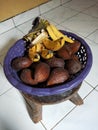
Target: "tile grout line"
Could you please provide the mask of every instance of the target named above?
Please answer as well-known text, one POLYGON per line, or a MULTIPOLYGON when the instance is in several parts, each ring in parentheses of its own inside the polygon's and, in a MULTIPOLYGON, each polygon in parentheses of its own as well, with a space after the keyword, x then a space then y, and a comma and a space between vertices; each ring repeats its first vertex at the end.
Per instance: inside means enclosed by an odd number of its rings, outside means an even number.
MULTIPOLYGON (((39 9, 39 15, 38 16, 41 16, 44 15, 46 13, 54 9, 57 8, 61 5, 58 6, 53 8, 43 13, 41 13, 40 9, 39 9)), ((26 21, 24 23, 22 23, 16 26, 15 24, 15 27, 17 27, 32 20, 33 18, 30 19, 26 21)), ((38 17, 36 16, 36 17, 38 17)), ((39 7, 40 8, 40 7, 39 7)), ((54 22, 54 21, 53 21, 54 22)))
POLYGON ((41 12, 40 5, 38 8, 39 12, 39 16, 41 16, 41 12))
MULTIPOLYGON (((52 130, 59 124, 60 124, 60 122, 64 120, 77 106, 78 108, 78 105, 77 105, 71 109, 63 118, 60 118, 62 119, 58 121, 51 129, 52 130)), ((96 89, 94 88, 82 99, 84 100, 96 89)), ((96 91, 98 91, 97 89, 96 91)))
POLYGON ((14 29, 15 28, 17 27, 14 27, 10 28, 10 29, 5 31, 1 33, 0 34, 1 35, 2 35, 14 29))
POLYGON ((46 129, 44 130, 48 130, 47 129, 43 123, 44 122, 40 121, 41 125, 46 129))
POLYGON ((87 14, 83 12, 87 10, 90 8, 95 6, 97 2, 96 3, 86 8, 82 11, 81 12, 85 14, 87 14))
POLYGON ((63 3, 63 2, 64 1, 60 0, 62 7, 64 3, 65 4, 71 2, 73 0, 68 0, 68 1, 63 3))
POLYGON ((85 80, 83 81, 88 84, 90 87, 95 88, 95 87, 90 84, 90 83, 85 80))
MULTIPOLYGON (((61 6, 68 8, 69 8, 78 12, 86 15, 97 19, 98 17, 96 17, 92 15, 86 14, 84 11, 96 5, 97 4, 95 4, 91 5, 92 6, 85 8, 87 9, 81 10, 80 11, 75 9, 74 9, 69 6, 70 7, 67 7, 63 5, 61 6)), ((69 2, 70 2, 70 1, 69 0, 69 2)), ((68 3, 68 2, 67 1, 67 3, 68 3)), ((65 2, 65 4, 66 4, 66 3, 65 2)))
MULTIPOLYGON (((63 21, 58 24, 61 24, 65 21, 69 20, 75 16, 76 16, 81 13, 79 12, 81 11, 78 11, 74 9, 70 8, 71 9, 75 11, 77 11, 77 13, 63 21)), ((65 7, 63 5, 60 6, 65 7)), ((66 8, 68 8, 67 6, 66 8)), ((54 20, 53 22, 55 22, 54 20)))
POLYGON ((18 25, 16 25, 16 28, 28 22, 29 22, 35 18, 32 18, 28 20, 23 23, 22 23, 18 25))
POLYGON ((98 29, 95 29, 95 30, 86 36, 87 37, 88 37, 92 34, 98 30, 98 29))
POLYGON ((96 89, 94 88, 82 99, 84 100, 96 89))
POLYGON ((1 94, 0 95, 1 96, 2 96, 12 89, 14 87, 12 87, 10 88, 1 94))
POLYGON ((97 86, 98 88, 98 83, 95 87, 95 90, 97 86))
POLYGON ((83 37, 85 38, 91 42, 93 42, 94 44, 98 44, 96 42, 88 37, 83 37))
MULTIPOLYGON (((83 34, 79 34, 79 33, 74 31, 67 27, 66 27, 60 23, 55 26, 59 26, 64 27, 64 28, 70 30, 66 32, 69 32, 74 33, 80 37, 81 37, 85 40, 84 38, 86 38, 91 41, 93 41, 91 39, 87 38, 88 37, 81 35, 83 34)), ((61 30, 62 30, 62 29, 61 28, 61 30)), ((66 30, 65 29, 65 31, 66 31, 66 30)))
MULTIPOLYGON (((95 17, 96 16, 90 15, 82 11, 85 11, 85 10, 81 11, 80 13, 84 14, 91 17, 93 17, 93 18, 98 19, 98 17, 95 17)), ((86 9, 87 10, 87 9, 86 9)))
POLYGON ((25 34, 22 30, 17 27, 16 28, 16 29, 25 35, 25 34))
POLYGON ((15 27, 16 27, 15 21, 14 20, 12 16, 12 20, 15 27))
MULTIPOLYGON (((76 10, 76 11, 79 11, 80 13, 84 13, 84 11, 90 8, 95 6, 97 2, 94 4, 88 7, 83 9, 83 10, 80 10, 80 11, 79 10, 76 10)), ((65 5, 66 5, 66 3, 68 3, 71 2, 72 0, 69 0, 69 1, 64 3, 64 5, 62 5, 66 7, 65 5)), ((71 8, 70 6, 67 6, 67 8, 73 9, 73 8, 71 8)), ((75 9, 74 10, 75 10, 75 9)))
POLYGON ((20 26, 23 24, 25 24, 25 23, 30 21, 31 20, 25 21, 25 22, 21 24, 16 26, 14 21, 13 19, 13 23, 16 29, 25 35, 25 34, 22 30, 17 27, 20 26))
MULTIPOLYGON (((70 29, 71 28, 66 27, 60 23, 61 24, 57 24, 56 26, 60 26, 64 28, 70 30, 66 32, 68 32, 75 33, 80 36, 85 37, 80 34, 76 32, 72 32, 74 31, 70 29)), ((65 31, 66 31, 66 30, 65 29, 65 31)))
MULTIPOLYGON (((38 16, 44 15, 46 13, 50 11, 59 7, 60 5, 57 6, 45 12, 41 13, 40 6, 42 5, 38 6, 39 14, 38 16)), ((32 18, 28 20, 23 23, 20 24, 16 26, 14 22, 15 27, 17 27, 27 22, 28 22, 34 18, 32 18)), ((37 17, 37 16, 36 15, 36 17, 37 17)))
MULTIPOLYGON (((49 13, 48 12, 53 10, 61 6, 62 0, 60 0, 60 4, 55 7, 52 8, 47 11, 46 11, 42 13, 41 14, 41 10, 39 9, 40 15, 44 15, 45 13, 49 13)), ((40 8, 41 4, 39 7, 40 8)), ((53 0, 51 0, 51 1, 52 1, 53 0)))
POLYGON ((65 117, 66 119, 67 115, 68 115, 78 106, 74 106, 68 113, 55 124, 51 129, 52 130, 63 120, 64 120, 65 117))
POLYGON ((96 88, 98 87, 98 84, 97 84, 94 89, 98 91, 96 88))
POLYGON ((94 88, 82 99, 84 100, 96 89, 94 88))
POLYGON ((98 89, 97 91, 96 87, 98 87, 98 86, 97 84, 95 88, 94 91, 95 89, 98 93, 98 89))
POLYGON ((49 12, 61 6, 59 5, 45 12, 41 13, 41 15, 45 15, 44 14, 49 12))

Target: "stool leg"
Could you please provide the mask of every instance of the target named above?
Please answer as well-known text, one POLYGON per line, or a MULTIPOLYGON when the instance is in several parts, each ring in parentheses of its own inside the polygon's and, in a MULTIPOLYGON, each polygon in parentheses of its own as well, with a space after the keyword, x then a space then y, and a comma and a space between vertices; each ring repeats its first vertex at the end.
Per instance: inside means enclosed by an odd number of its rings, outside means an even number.
POLYGON ((29 114, 31 118, 34 123, 38 123, 41 119, 42 121, 42 105, 38 104, 34 102, 33 102, 27 98, 25 98, 26 103, 29 114))
POLYGON ((83 100, 82 99, 79 95, 78 93, 75 93, 69 100, 76 105, 82 105, 83 104, 83 100))

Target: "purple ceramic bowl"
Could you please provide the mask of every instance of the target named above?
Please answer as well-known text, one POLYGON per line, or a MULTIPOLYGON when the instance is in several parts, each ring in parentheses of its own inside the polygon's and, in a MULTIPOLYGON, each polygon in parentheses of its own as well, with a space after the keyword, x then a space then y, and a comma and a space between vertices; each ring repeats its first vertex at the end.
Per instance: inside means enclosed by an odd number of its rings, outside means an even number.
POLYGON ((16 71, 12 69, 11 64, 12 59, 14 59, 16 57, 23 56, 24 54, 26 43, 25 41, 21 39, 16 42, 9 50, 5 58, 4 63, 4 67, 3 65, 4 71, 4 72, 8 80, 13 86, 14 87, 21 91, 31 95, 42 96, 46 96, 60 94, 70 90, 76 87, 82 82, 89 72, 91 68, 92 64, 92 55, 90 47, 88 45, 83 39, 76 35, 72 33, 63 31, 62 29, 61 32, 69 37, 70 37, 74 40, 79 40, 81 42, 81 46, 79 51, 77 53, 77 57, 78 55, 79 59, 82 63, 84 67, 71 81, 69 81, 66 83, 61 84, 54 87, 46 88, 38 88, 24 84, 19 78, 16 71))

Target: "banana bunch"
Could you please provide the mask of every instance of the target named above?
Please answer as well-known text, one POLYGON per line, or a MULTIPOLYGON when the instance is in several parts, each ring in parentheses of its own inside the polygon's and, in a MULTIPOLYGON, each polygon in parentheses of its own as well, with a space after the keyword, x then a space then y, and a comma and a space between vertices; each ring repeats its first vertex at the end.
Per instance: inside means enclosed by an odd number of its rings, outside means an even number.
POLYGON ((33 46, 29 48, 29 55, 30 59, 34 62, 36 62, 40 60, 40 56, 45 59, 48 59, 53 57, 54 53, 54 51, 58 51, 61 47, 62 48, 65 43, 65 42, 63 38, 57 39, 58 40, 53 41, 48 38, 45 38, 42 40, 43 41, 35 44, 33 44, 33 46))
POLYGON ((57 29, 55 25, 48 23, 47 27, 46 28, 47 31, 52 40, 56 40, 62 38, 63 38, 65 42, 74 43, 74 41, 63 34, 57 29))
POLYGON ((45 59, 48 59, 53 57, 55 51, 57 51, 64 46, 65 42, 73 43, 74 41, 63 34, 52 24, 48 22, 49 21, 42 19, 38 18, 33 22, 33 26, 32 29, 28 34, 23 37, 26 41, 31 43, 29 47, 28 54, 28 55, 33 62, 36 62, 40 60, 40 56, 41 57, 45 59))

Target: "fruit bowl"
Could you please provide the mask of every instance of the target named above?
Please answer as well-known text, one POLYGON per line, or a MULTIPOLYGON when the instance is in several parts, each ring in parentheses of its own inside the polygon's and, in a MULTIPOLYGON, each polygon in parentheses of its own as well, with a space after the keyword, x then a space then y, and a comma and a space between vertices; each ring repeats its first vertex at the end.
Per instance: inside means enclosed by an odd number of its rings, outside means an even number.
POLYGON ((81 42, 81 46, 79 50, 76 55, 77 55, 79 59, 83 66, 83 68, 80 72, 73 76, 71 80, 62 84, 58 85, 56 85, 53 87, 47 87, 43 88, 35 87, 28 85, 27 85, 22 82, 17 74, 17 72, 11 67, 11 63, 14 58, 21 56, 23 56, 25 52, 26 48, 26 42, 22 39, 18 40, 9 50, 4 60, 4 64, 3 69, 4 67, 4 72, 8 80, 14 87, 23 92, 31 95, 38 96, 46 96, 60 94, 64 92, 66 92, 78 86, 85 78, 89 72, 91 68, 92 64, 92 53, 89 46, 88 45, 83 39, 75 34, 61 30, 61 32, 69 37, 73 40, 77 40, 81 42))

